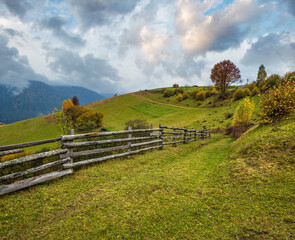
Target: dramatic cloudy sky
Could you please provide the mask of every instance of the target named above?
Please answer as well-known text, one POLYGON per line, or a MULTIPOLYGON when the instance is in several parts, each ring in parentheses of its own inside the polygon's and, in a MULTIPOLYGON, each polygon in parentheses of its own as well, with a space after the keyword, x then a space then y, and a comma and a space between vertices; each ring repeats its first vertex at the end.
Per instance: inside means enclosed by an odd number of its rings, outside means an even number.
POLYGON ((210 71, 214 64, 225 59, 230 59, 240 68, 243 80, 249 79, 250 82, 256 79, 258 67, 263 63, 269 75, 275 73, 282 74, 295 70, 295 0, 137 0, 0 0, 0 83, 22 88, 26 87, 29 79, 43 81, 50 84, 61 84, 82 86, 101 93, 129 92, 139 90, 167 86, 177 83, 181 85, 210 85, 210 71))

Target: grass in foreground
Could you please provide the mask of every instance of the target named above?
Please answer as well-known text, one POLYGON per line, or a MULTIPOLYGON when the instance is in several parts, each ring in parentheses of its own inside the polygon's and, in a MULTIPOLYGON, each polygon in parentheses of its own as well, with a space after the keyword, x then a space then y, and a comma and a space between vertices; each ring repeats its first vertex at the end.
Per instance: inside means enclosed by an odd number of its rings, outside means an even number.
MULTIPOLYGON (((1 221, 0 238, 7 239, 63 239, 67 238, 78 239, 91 239, 95 238, 106 239, 222 239, 292 239, 295 233, 294 224, 294 168, 289 164, 284 167, 273 167, 271 176, 266 172, 259 172, 255 175, 248 175, 249 165, 241 163, 236 157, 230 158, 235 148, 241 150, 245 142, 234 143, 232 138, 216 134, 211 140, 201 141, 175 147, 167 147, 162 151, 156 151, 128 159, 121 159, 107 162, 85 169, 78 171, 73 175, 56 181, 2 197, 0 204, 1 221)), ((261 133, 259 128, 250 133, 258 137, 261 133)), ((240 152, 241 158, 247 156, 240 152)))

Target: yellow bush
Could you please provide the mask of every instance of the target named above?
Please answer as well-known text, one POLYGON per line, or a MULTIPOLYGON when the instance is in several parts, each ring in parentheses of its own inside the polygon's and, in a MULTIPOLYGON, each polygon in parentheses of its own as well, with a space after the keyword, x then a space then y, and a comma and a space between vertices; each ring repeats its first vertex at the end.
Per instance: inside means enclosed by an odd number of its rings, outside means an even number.
POLYGON ((65 112, 66 112, 73 107, 74 107, 74 105, 72 101, 70 100, 72 99, 67 99, 69 100, 64 100, 62 106, 62 111, 65 112))
POLYGON ((195 95, 195 99, 198 101, 203 101, 205 98, 205 93, 203 90, 201 91, 195 95))
POLYGON ((253 102, 250 101, 249 97, 246 97, 240 104, 237 108, 235 112, 233 121, 232 125, 235 126, 242 125, 240 124, 248 125, 252 122, 251 121, 252 114, 254 110, 254 106, 253 102))
POLYGON ((177 97, 177 101, 180 102, 183 100, 183 96, 180 92, 177 97))
POLYGON ((291 78, 285 78, 280 85, 276 88, 272 88, 267 91, 261 96, 260 101, 261 110, 260 115, 263 123, 269 123, 275 121, 275 120, 288 114, 295 111, 295 81, 291 78))

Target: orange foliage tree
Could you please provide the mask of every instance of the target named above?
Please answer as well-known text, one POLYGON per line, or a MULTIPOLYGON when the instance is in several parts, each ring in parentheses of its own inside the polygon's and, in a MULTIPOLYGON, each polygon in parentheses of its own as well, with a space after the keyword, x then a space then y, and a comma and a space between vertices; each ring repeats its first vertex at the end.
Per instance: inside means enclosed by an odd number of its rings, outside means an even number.
POLYGON ((234 63, 229 60, 225 60, 216 64, 215 64, 211 71, 211 76, 210 74, 211 81, 215 84, 216 88, 222 92, 222 96, 224 96, 224 93, 227 88, 233 83, 237 82, 241 82, 241 78, 240 71, 235 65, 234 63))

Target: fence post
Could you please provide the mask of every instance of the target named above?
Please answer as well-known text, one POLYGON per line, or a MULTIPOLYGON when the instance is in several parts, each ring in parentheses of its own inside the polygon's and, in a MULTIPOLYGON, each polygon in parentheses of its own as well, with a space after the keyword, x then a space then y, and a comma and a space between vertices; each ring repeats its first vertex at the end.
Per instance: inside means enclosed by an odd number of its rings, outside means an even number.
POLYGON ((163 129, 160 123, 159 125, 160 130, 159 133, 159 139, 161 140, 160 145, 160 146, 159 150, 163 150, 163 129))
MULTIPOLYGON (((67 152, 68 150, 67 154, 69 155, 70 159, 69 163, 73 163, 72 152, 73 154, 73 149, 71 148, 67 148, 67 152)), ((74 135, 74 129, 68 129, 68 135, 74 135)), ((73 142, 73 140, 68 140, 70 141, 66 141, 69 142, 73 142)))
MULTIPOLYGON (((131 152, 131 142, 128 142, 128 147, 127 152, 131 152)), ((128 126, 128 131, 131 131, 132 130, 132 126, 128 126)), ((128 138, 132 138, 132 134, 130 133, 128 133, 128 138)), ((130 157, 130 153, 127 157, 128 160, 130 157)))
POLYGON ((187 127, 185 127, 184 132, 184 143, 187 143, 187 138, 186 140, 187 136, 187 127))
MULTIPOLYGON (((153 135, 153 131, 150 132, 150 137, 154 136, 153 135)), ((153 124, 151 124, 151 129, 153 129, 153 124)), ((153 151, 151 148, 151 153, 153 151)), ((150 146, 152 147, 152 143, 150 146)), ((151 140, 152 140, 152 139, 151 138, 151 140)))
POLYGON ((201 138, 203 141, 205 137, 204 133, 204 129, 202 129, 201 132, 201 138))
POLYGON ((176 130, 174 126, 173 128, 173 147, 176 147, 176 133, 175 135, 176 131, 176 130))
POLYGON ((194 141, 198 140, 197 139, 197 130, 195 130, 194 133, 194 141))

